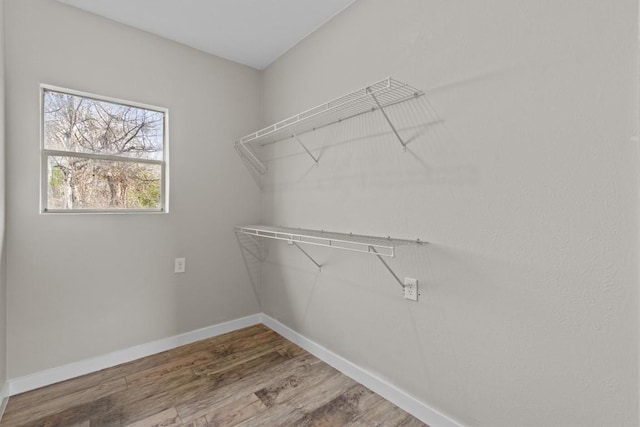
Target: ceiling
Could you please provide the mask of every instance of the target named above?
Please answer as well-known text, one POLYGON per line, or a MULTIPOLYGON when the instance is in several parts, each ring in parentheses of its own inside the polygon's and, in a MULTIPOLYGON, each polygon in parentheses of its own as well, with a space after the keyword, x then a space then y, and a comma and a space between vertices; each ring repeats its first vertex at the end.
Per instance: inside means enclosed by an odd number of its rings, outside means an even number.
POLYGON ((215 55, 259 69, 264 69, 277 58, 351 4, 355 0, 59 0, 59 1, 166 38, 215 55))

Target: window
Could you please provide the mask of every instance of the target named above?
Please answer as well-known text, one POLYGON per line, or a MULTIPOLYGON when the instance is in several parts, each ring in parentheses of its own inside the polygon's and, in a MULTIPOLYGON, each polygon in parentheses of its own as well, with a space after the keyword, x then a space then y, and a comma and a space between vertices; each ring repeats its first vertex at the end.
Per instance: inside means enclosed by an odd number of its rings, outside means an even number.
POLYGON ((43 212, 166 212, 167 109, 110 99, 64 89, 42 86, 42 127, 41 200, 43 212))

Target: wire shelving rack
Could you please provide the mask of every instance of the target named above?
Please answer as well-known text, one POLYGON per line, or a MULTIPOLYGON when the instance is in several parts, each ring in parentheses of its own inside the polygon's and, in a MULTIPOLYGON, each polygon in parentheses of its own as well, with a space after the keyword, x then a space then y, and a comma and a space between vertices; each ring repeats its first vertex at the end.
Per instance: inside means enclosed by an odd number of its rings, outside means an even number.
POLYGON ((423 96, 424 92, 406 84, 388 77, 370 85, 304 111, 259 130, 245 136, 235 141, 235 149, 257 173, 264 175, 267 171, 267 166, 258 154, 258 147, 292 138, 298 142, 316 164, 320 160, 303 144, 300 135, 364 114, 379 110, 403 148, 406 149, 406 142, 402 139, 393 123, 385 111, 387 107, 423 96))
MULTIPOLYGON (((333 249, 344 250, 368 254, 376 256, 384 266, 401 286, 405 287, 404 283, 396 274, 383 257, 388 258, 394 258, 397 246, 412 244, 424 244, 420 239, 411 240, 360 235, 349 233, 330 232, 322 230, 313 230, 293 228, 268 226, 264 225, 251 225, 247 226, 237 226, 234 231, 248 236, 257 243, 256 238, 262 238, 285 241, 299 250, 321 271, 322 265, 299 245, 308 245, 325 247, 333 249)), ((255 252, 244 246, 242 247, 259 260, 264 261, 255 252)))

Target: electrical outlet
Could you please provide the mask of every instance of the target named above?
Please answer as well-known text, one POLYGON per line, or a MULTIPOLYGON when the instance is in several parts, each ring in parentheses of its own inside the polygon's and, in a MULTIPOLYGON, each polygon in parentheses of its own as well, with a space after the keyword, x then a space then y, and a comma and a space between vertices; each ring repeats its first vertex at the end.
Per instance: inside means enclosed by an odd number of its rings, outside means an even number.
POLYGON ((404 298, 408 300, 418 301, 418 280, 413 278, 409 278, 405 277, 404 280, 404 298))
POLYGON ((184 258, 176 258, 175 261, 174 268, 174 272, 177 273, 184 273, 186 270, 186 259, 184 258))

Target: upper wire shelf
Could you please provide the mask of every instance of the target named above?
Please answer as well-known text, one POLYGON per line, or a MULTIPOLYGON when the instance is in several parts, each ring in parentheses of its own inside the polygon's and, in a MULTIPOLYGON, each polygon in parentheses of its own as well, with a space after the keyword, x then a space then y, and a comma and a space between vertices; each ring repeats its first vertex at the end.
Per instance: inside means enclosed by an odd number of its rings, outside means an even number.
POLYGON ((404 148, 406 144, 400 136, 384 110, 387 107, 424 95, 424 92, 404 83, 388 77, 377 82, 292 116, 236 140, 235 146, 239 153, 246 158, 259 173, 264 174, 267 169, 256 153, 254 146, 262 146, 294 137, 317 164, 318 159, 303 145, 298 136, 311 131, 379 109, 404 148))

